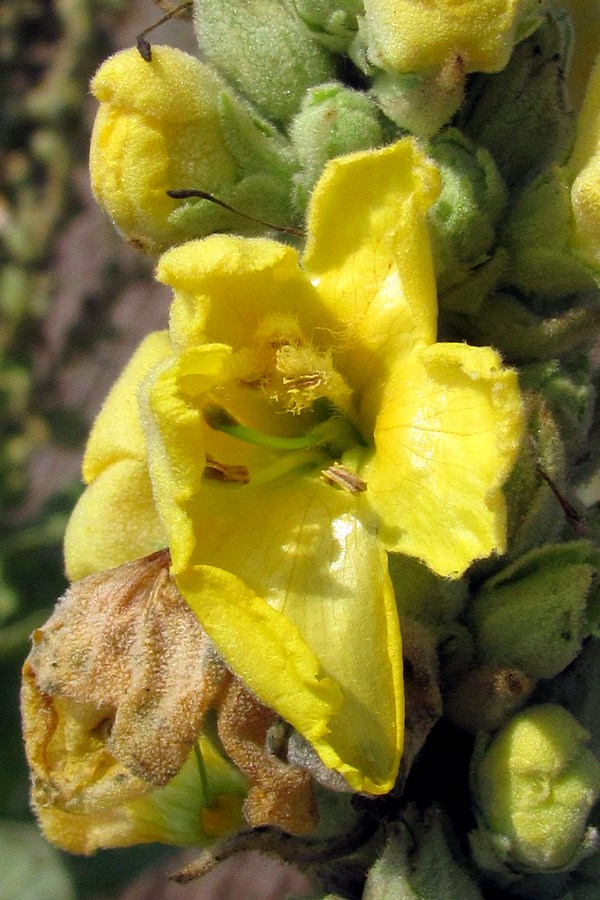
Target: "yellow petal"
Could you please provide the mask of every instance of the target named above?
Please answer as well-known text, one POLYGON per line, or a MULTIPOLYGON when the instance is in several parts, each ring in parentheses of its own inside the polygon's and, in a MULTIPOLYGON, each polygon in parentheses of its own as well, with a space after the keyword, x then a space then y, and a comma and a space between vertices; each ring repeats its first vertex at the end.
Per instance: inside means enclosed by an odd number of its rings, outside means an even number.
POLYGON ((234 350, 251 345, 255 341, 256 330, 266 316, 279 313, 297 315, 308 340, 317 328, 319 338, 330 328, 339 328, 339 320, 322 302, 299 265, 298 254, 294 249, 277 242, 261 239, 248 239, 225 235, 213 235, 204 240, 190 242, 172 249, 161 257, 157 270, 157 279, 173 288, 175 292, 170 321, 170 333, 176 349, 190 347, 208 340, 228 344, 234 350))
POLYGON ((98 850, 157 842, 178 846, 205 845, 215 838, 240 828, 243 824, 242 806, 246 791, 243 778, 215 749, 208 739, 203 737, 198 741, 206 778, 200 777, 195 753, 192 753, 178 774, 164 787, 147 790, 137 798, 85 813, 70 813, 52 806, 42 806, 35 809, 45 835, 49 841, 72 853, 91 854, 98 850))
POLYGON ((70 580, 75 581, 92 574, 147 555, 167 545, 167 538, 156 511, 146 462, 134 459, 122 459, 105 469, 84 492, 71 515, 66 531, 64 547, 66 572, 70 580))
POLYGON ((139 415, 137 395, 138 387, 150 370, 170 356, 171 348, 168 332, 153 332, 144 339, 111 389, 95 421, 88 440, 83 461, 83 477, 88 484, 105 469, 116 461, 127 458, 143 461, 146 457, 146 445, 139 415))
POLYGON ((460 344, 437 344, 401 363, 385 386, 375 432, 376 453, 360 473, 368 482, 368 496, 381 517, 380 537, 388 548, 421 559, 439 575, 459 577, 473 560, 505 550, 505 506, 501 488, 515 460, 523 430, 523 417, 516 372, 502 367, 499 355, 489 348, 473 348, 460 344))
MULTIPOLYGON (((395 601, 387 571, 387 558, 377 539, 373 518, 366 503, 324 484, 317 476, 277 481, 263 488, 207 486, 187 508, 197 540, 193 565, 177 575, 177 586, 228 663, 262 702, 276 710, 312 743, 326 766, 340 771, 355 790, 379 793, 389 792, 396 778, 403 741, 403 706, 400 635, 395 601)), ((172 548, 179 541, 176 527, 170 532, 172 548)))
POLYGON ((436 335, 437 309, 435 285, 426 219, 427 211, 439 192, 438 171, 419 150, 414 140, 408 138, 381 150, 348 155, 329 163, 313 193, 309 213, 307 246, 303 262, 324 303, 350 328, 347 335, 349 364, 345 367, 359 385, 382 375, 375 367, 410 353, 417 346, 433 343, 436 335))
POLYGON ((206 461, 202 437, 203 417, 198 400, 220 380, 229 357, 229 348, 223 345, 210 345, 206 344, 183 353, 173 361, 169 361, 151 375, 141 397, 142 413, 145 422, 149 464, 156 505, 161 518, 170 534, 176 521, 178 542, 170 545, 173 564, 176 569, 186 564, 193 550, 195 539, 189 518, 185 512, 186 505, 199 489, 206 461))
POLYGON ((481 71, 492 72, 501 70, 509 60, 515 41, 519 14, 523 5, 522 0, 401 0, 365 0, 365 29, 370 61, 384 69, 399 72, 417 72, 424 69, 441 68, 445 62, 459 56, 465 72, 481 71))

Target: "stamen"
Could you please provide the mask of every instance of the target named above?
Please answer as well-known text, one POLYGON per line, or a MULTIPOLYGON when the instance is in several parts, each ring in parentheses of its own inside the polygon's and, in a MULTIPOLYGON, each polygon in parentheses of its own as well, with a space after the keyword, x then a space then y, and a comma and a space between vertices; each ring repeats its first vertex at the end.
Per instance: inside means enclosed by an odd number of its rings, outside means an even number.
POLYGON ((321 475, 324 481, 328 484, 338 486, 347 491, 353 495, 357 495, 367 490, 367 483, 354 472, 339 463, 335 462, 326 469, 321 471, 321 475))
POLYGON ((248 484, 250 480, 250 476, 247 467, 240 465, 230 465, 222 463, 216 460, 208 454, 206 454, 206 465, 204 469, 203 476, 208 479, 227 483, 248 484))

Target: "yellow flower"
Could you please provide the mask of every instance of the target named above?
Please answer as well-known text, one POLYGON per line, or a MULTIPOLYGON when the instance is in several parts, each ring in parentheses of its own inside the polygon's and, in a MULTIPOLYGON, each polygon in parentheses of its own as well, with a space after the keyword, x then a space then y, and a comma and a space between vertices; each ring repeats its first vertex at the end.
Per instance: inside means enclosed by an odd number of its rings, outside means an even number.
POLYGON ((528 33, 539 20, 534 4, 525 0, 398 0, 364 0, 365 16, 361 26, 367 46, 367 55, 370 62, 383 70, 403 73, 444 68, 454 60, 460 61, 460 69, 466 73, 477 71, 492 72, 502 70, 509 60, 514 44, 528 33))
POLYGON ((89 485, 67 534, 66 551, 71 577, 80 577, 108 558, 112 538, 117 556, 125 551, 119 535, 123 527, 132 534, 131 556, 147 551, 146 534, 164 527, 178 587, 227 663, 261 701, 275 710, 312 744, 326 766, 341 773, 354 790, 384 794, 394 785, 404 740, 400 633, 386 550, 418 557, 440 575, 456 577, 474 560, 505 549, 505 507, 501 489, 515 458, 522 431, 521 403, 516 377, 491 349, 435 343, 437 309, 425 214, 439 191, 437 171, 409 138, 379 151, 352 154, 329 163, 315 190, 309 213, 309 235, 302 265, 294 249, 268 240, 218 236, 180 246, 161 257, 157 277, 174 288, 169 340, 158 334, 145 343, 109 399, 91 435, 84 468, 89 485), (145 452, 156 508, 143 513, 141 524, 127 524, 139 487, 126 484, 118 469, 130 463, 142 479, 145 452), (140 417, 122 399, 139 391, 140 417), (101 523, 97 540, 85 522, 101 523))
POLYGON ((283 222, 290 188, 287 178, 288 152, 285 140, 236 99, 208 66, 186 53, 166 46, 153 46, 151 62, 146 62, 134 48, 111 56, 97 71, 90 87, 100 106, 94 125, 90 151, 91 184, 97 201, 108 213, 116 226, 135 247, 149 253, 158 253, 175 244, 213 231, 240 228, 239 218, 211 204, 181 204, 167 195, 167 190, 199 188, 264 217, 283 222))

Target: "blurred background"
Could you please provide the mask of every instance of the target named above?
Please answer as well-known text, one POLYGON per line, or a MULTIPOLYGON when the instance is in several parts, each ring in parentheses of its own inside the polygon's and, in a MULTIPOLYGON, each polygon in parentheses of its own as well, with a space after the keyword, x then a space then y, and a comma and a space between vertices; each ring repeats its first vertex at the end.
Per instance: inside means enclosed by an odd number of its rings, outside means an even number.
MULTIPOLYGON (((81 490, 79 468, 85 437, 107 391, 143 335, 167 323, 169 292, 152 281, 152 262, 131 251, 92 200, 87 169, 89 137, 96 106, 87 86, 98 64, 110 53, 135 44, 136 36, 164 13, 152 0, 0 0, 0 861, 0 900, 70 900, 74 898, 140 900, 243 897, 247 900, 275 900, 302 889, 302 879, 286 868, 257 856, 230 861, 198 885, 180 886, 168 882, 164 874, 182 864, 170 850, 154 846, 102 853, 86 860, 58 852, 43 840, 28 807, 28 775, 21 741, 18 702, 20 670, 32 630, 43 623, 66 586, 62 562, 62 535, 70 511, 81 490)), ((174 18, 151 36, 154 43, 168 43, 193 52, 195 45, 190 24, 174 18)))

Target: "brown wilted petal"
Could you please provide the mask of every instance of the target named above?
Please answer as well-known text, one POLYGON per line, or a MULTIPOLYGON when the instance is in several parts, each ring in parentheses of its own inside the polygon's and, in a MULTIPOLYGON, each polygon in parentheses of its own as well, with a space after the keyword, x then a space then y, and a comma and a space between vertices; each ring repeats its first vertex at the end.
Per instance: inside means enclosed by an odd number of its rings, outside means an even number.
POLYGON ((424 743, 431 730, 442 714, 442 700, 439 686, 438 665, 435 643, 427 629, 415 620, 405 617, 402 621, 402 633, 404 668, 405 705, 405 743, 402 764, 403 776, 407 775, 414 760, 424 743))
POLYGON ((36 783, 63 808, 107 802, 121 784, 123 801, 126 794, 139 792, 144 784, 163 785, 175 775, 185 761, 200 731, 203 716, 215 695, 225 670, 191 610, 180 596, 170 575, 168 550, 89 577, 70 586, 45 626, 33 634, 33 647, 24 667, 23 716, 27 750, 36 783))
POLYGON ((276 825, 294 834, 304 834, 313 831, 318 823, 318 813, 313 794, 310 773, 277 757, 269 745, 269 733, 278 721, 277 713, 260 703, 237 678, 232 678, 218 706, 218 730, 221 741, 228 756, 248 779, 251 787, 244 805, 244 815, 251 826, 266 824, 276 825))

